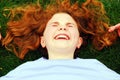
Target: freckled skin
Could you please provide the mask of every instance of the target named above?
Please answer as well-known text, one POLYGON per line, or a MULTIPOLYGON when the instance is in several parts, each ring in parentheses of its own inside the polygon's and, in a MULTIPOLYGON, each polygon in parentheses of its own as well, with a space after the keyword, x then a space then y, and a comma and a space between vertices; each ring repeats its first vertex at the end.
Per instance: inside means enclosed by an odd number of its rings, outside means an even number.
MULTIPOLYGON (((48 22, 46 26, 46 28, 43 35, 41 39, 42 40, 40 41, 45 43, 41 43, 42 47, 46 47, 48 51, 49 56, 50 55, 54 55, 57 54, 57 56, 64 56, 66 54, 67 54, 66 56, 69 56, 70 55, 72 59, 74 54, 75 49, 80 47, 82 43, 81 36, 80 38, 79 33, 77 25, 75 21, 69 14, 65 13, 56 13, 58 14, 54 14, 53 16, 48 22)), ((62 57, 64 58, 66 57, 62 57)))

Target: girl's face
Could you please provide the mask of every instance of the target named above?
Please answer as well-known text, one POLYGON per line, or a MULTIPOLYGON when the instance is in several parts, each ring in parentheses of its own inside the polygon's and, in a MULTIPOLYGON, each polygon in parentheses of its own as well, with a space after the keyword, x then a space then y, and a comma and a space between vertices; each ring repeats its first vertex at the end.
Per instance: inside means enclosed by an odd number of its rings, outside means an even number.
POLYGON ((42 47, 46 47, 48 51, 48 54, 50 50, 54 51, 55 49, 60 50, 71 50, 75 51, 76 48, 79 48, 82 43, 82 40, 80 36, 79 35, 78 26, 77 28, 77 23, 75 21, 69 14, 65 13, 56 13, 58 14, 54 14, 53 16, 48 22, 46 26, 46 28, 44 32, 42 37, 41 38, 41 43, 42 47))

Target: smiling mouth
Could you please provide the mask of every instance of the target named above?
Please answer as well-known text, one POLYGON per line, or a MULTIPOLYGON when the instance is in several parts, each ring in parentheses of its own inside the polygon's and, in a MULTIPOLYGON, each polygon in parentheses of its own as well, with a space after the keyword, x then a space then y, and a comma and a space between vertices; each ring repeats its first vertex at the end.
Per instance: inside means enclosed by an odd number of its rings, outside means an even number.
POLYGON ((54 39, 57 40, 70 40, 70 37, 66 34, 59 34, 55 36, 54 39))

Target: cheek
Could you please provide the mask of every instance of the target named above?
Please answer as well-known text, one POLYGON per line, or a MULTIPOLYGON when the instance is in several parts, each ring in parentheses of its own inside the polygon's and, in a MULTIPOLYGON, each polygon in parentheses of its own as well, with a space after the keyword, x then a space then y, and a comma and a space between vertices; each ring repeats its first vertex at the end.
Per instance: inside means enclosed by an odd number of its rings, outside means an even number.
POLYGON ((79 34, 78 30, 74 29, 76 30, 73 30, 71 34, 73 42, 76 42, 77 43, 79 39, 79 34))
POLYGON ((45 40, 49 40, 49 39, 51 35, 51 33, 49 32, 45 32, 44 35, 45 40))
POLYGON ((79 33, 78 29, 73 29, 71 32, 71 33, 73 36, 74 37, 79 37, 79 33))
POLYGON ((44 34, 45 40, 49 40, 47 41, 51 40, 51 39, 53 35, 53 31, 54 33, 53 29, 46 29, 44 32, 44 34))

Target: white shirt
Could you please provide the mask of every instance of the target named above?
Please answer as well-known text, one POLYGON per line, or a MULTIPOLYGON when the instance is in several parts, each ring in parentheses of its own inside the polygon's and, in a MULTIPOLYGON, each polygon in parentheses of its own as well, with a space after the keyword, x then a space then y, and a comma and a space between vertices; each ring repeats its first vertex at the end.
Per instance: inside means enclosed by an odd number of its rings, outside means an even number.
POLYGON ((81 59, 79 58, 75 59, 53 60, 49 60, 42 58, 39 59, 34 61, 30 61, 25 63, 21 65, 15 69, 11 71, 6 75, 0 78, 0 80, 120 80, 120 75, 106 67, 106 66, 95 59, 81 59))

